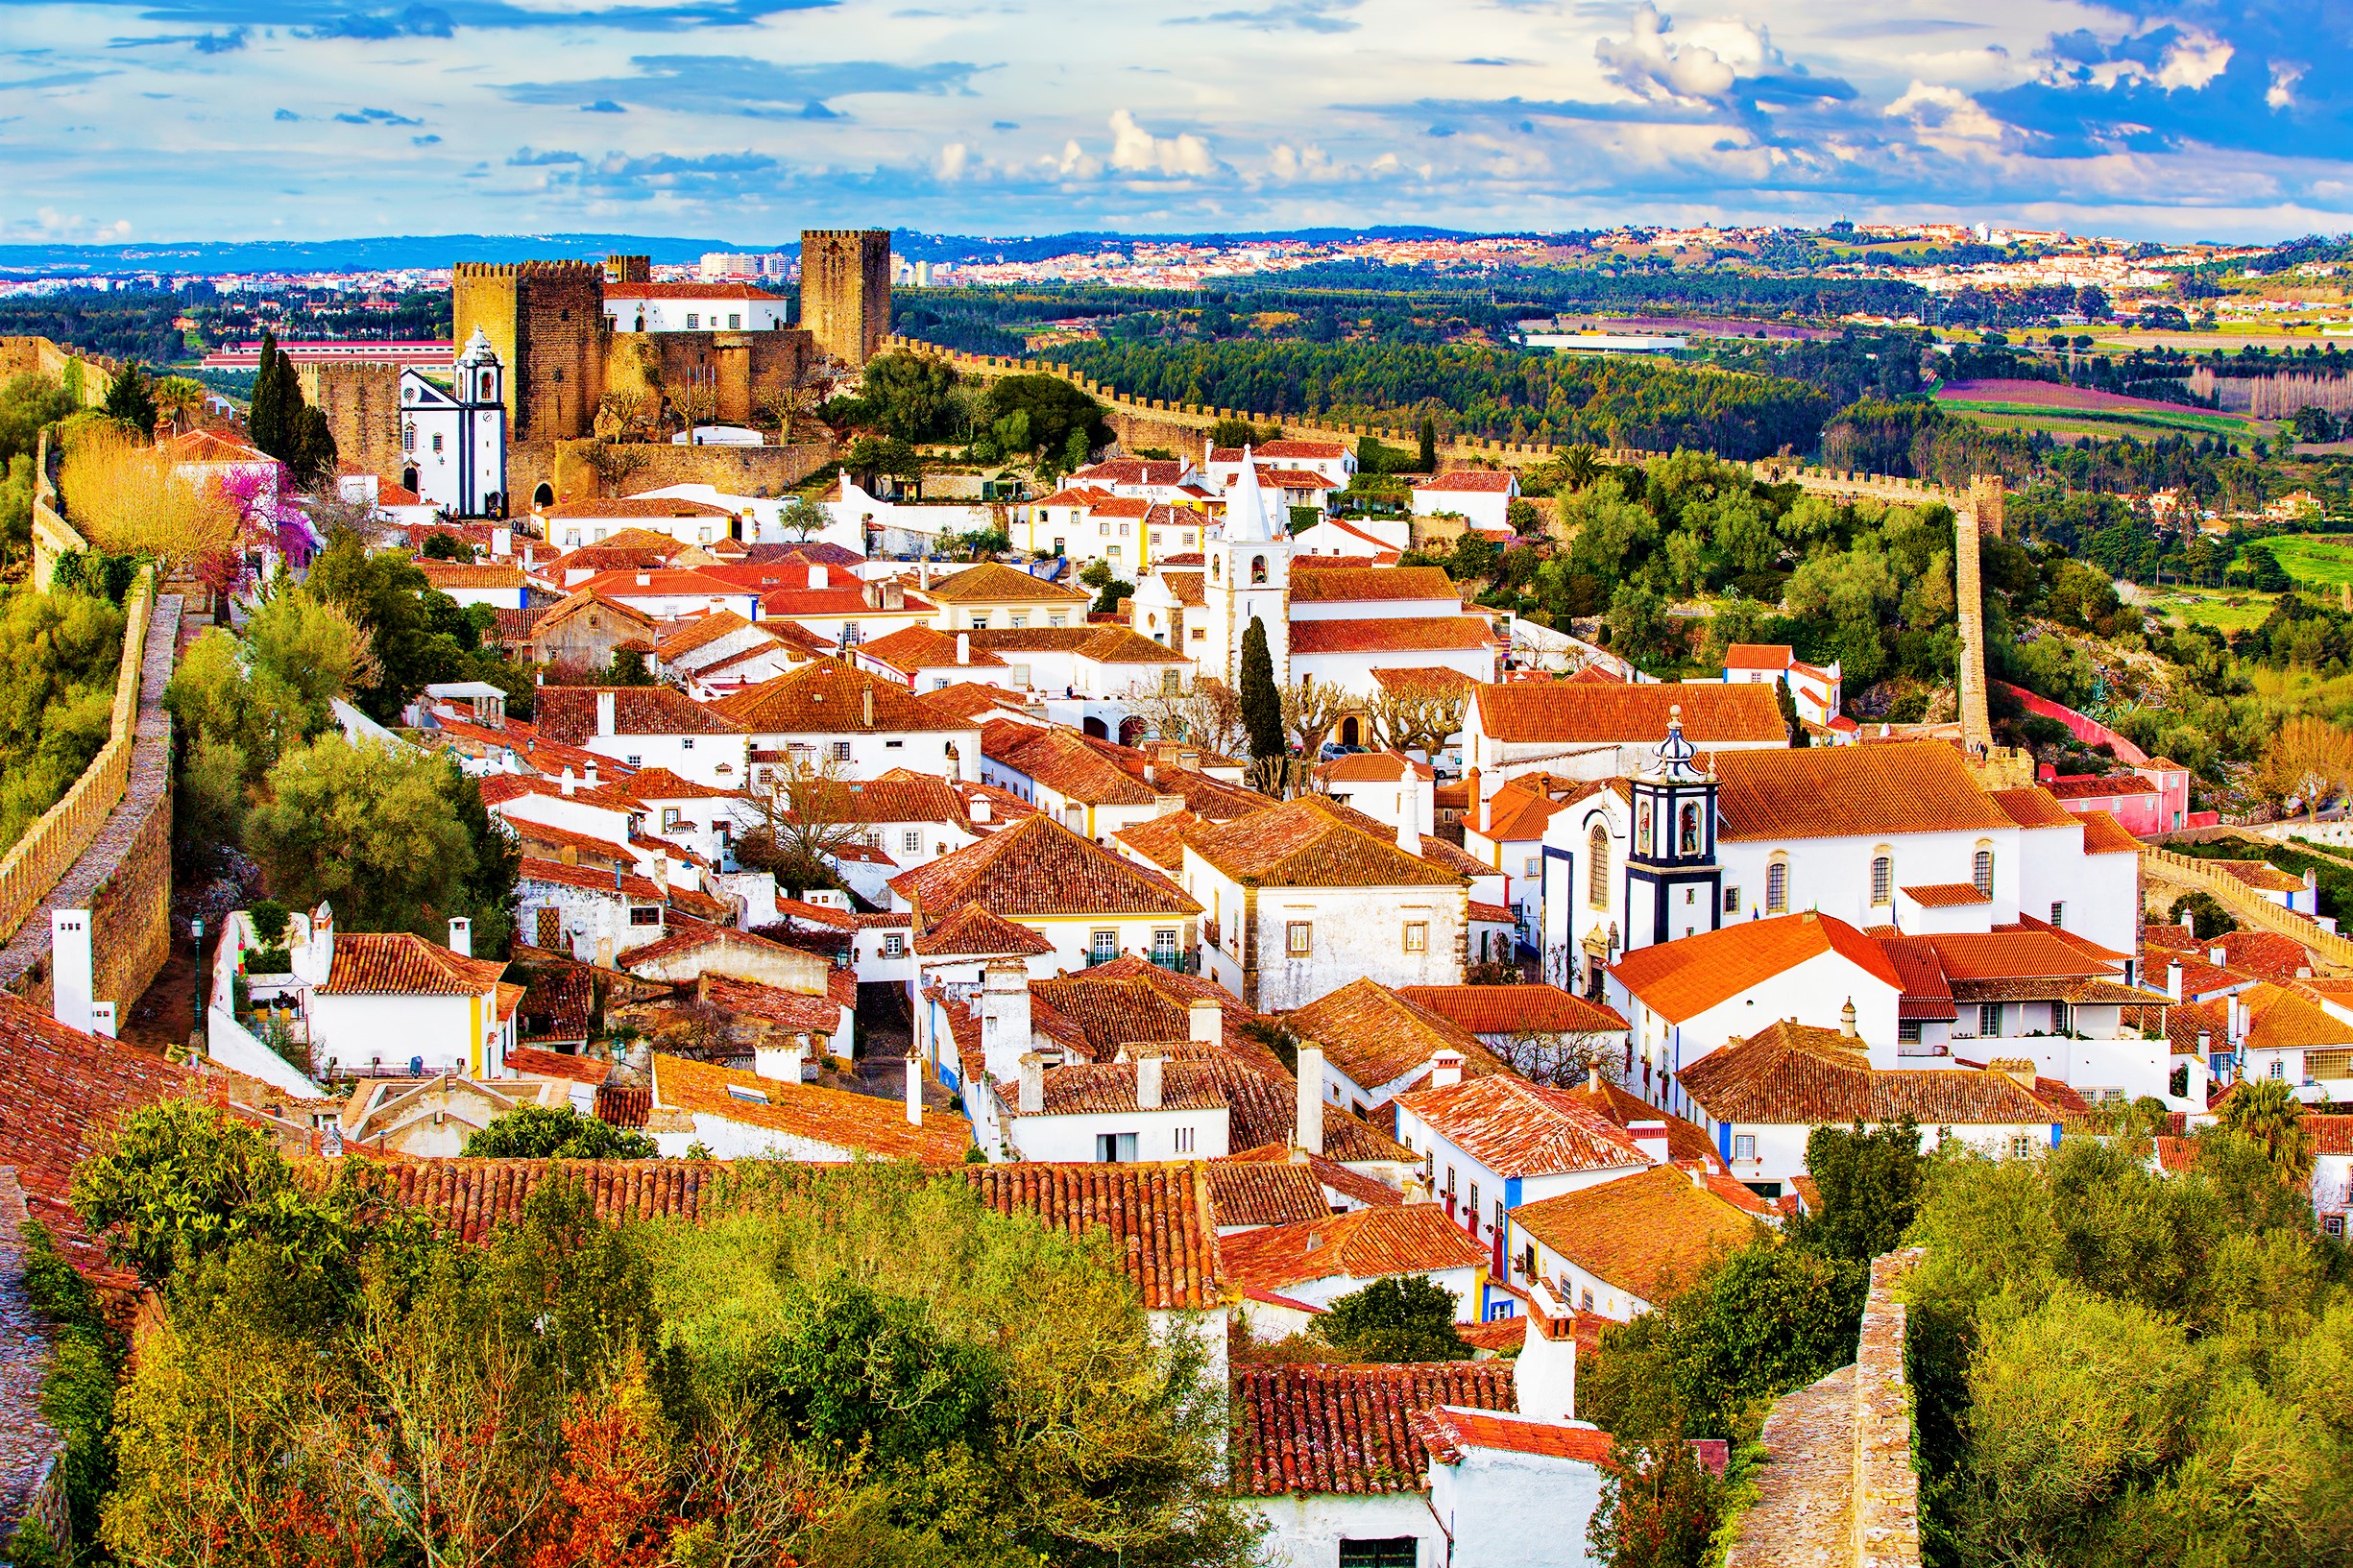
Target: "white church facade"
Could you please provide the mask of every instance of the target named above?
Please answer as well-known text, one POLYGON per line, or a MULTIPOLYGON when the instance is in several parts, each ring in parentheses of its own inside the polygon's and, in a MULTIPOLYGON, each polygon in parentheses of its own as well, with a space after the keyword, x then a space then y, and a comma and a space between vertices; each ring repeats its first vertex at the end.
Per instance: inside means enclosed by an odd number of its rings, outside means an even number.
POLYGON ((506 414, 503 398, 504 369, 478 325, 451 368, 450 385, 445 386, 413 369, 402 370, 400 383, 402 485, 451 517, 501 518, 507 515, 506 414))

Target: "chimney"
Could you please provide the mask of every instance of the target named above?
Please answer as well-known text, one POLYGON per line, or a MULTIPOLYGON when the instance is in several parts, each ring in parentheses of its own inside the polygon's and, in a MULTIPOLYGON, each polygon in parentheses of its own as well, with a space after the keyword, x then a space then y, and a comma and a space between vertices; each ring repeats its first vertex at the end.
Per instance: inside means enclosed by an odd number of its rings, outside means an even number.
POLYGON ((638 572, 636 576, 636 586, 650 587, 651 583, 650 572, 638 572))
POLYGON ((874 725, 874 692, 871 685, 866 685, 861 689, 861 707, 862 722, 865 727, 870 728, 874 725))
POLYGON ((573 795, 577 786, 576 781, 571 767, 567 763, 562 772, 559 783, 561 794, 568 798, 573 795))
POLYGON ((2181 918, 2181 924, 2185 930, 2195 931, 2194 916, 2190 911, 2185 910, 2181 918))
POLYGON ((1399 849, 1409 855, 1420 855, 1419 811, 1419 776, 1409 761, 1406 765, 1406 777, 1398 794, 1399 805, 1396 842, 1399 849))
POLYGON ((805 1037, 793 1034, 783 1044, 761 1044, 755 1048, 755 1073, 761 1077, 794 1084, 801 1084, 806 1051, 805 1037))
POLYGON ((593 756, 584 762, 584 782, 589 788, 598 787, 598 762, 593 756))
POLYGON ((985 823, 991 820, 991 804, 985 797, 976 796, 969 802, 968 812, 969 819, 976 823, 985 823))
POLYGON ((1851 996, 1843 1005, 1840 1014, 1840 1032, 1842 1037, 1848 1040, 1857 1039, 1856 1011, 1851 996))
POLYGON ((1157 1044, 1147 1044, 1132 1048, 1132 1061, 1135 1072, 1136 1100, 1139 1110, 1152 1111, 1161 1109, 1163 1101, 1165 1049, 1157 1044))
POLYGON ((1433 1088, 1456 1086, 1461 1082, 1465 1058, 1461 1053, 1448 1047, 1434 1053, 1430 1061, 1430 1081, 1433 1088))
POLYGON ((959 665, 967 665, 971 663, 969 636, 968 632, 958 631, 956 639, 956 663, 959 665))
POLYGON ((1044 1058, 1040 1053, 1031 1050, 1023 1053, 1019 1059, 1019 1081, 1017 1108, 1022 1114, 1036 1114, 1043 1111, 1043 1077, 1044 1058))
POLYGON ((2227 960, 2227 952, 2222 946, 2213 946, 2208 949, 2208 958, 2211 965, 2218 968, 2225 967, 2227 960))
POLYGON ((920 1055, 911 1053, 905 1059, 906 1076, 906 1117, 910 1124, 919 1126, 923 1123, 924 1110, 922 1094, 924 1079, 924 1060, 920 1055))
POLYGON ((1157 761, 1148 760, 1144 766, 1143 780, 1147 784, 1157 785, 1157 761))
POLYGON ((94 1021, 94 984, 93 912, 85 907, 52 910, 52 1018, 76 1031, 91 1032, 94 1021))
POLYGON ((596 693, 596 734, 601 736, 609 736, 615 734, 615 725, 617 694, 610 690, 601 690, 596 693))
POLYGON ((1297 1102, 1294 1145, 1311 1154, 1320 1155, 1323 1148, 1323 1051, 1320 1046, 1301 1043, 1297 1049, 1297 1102))
POLYGON ((577 846, 568 843, 559 847, 559 862, 568 865, 576 865, 578 861, 577 846))
POLYGON ((2169 961, 2167 972, 2166 989, 2169 996, 2175 1003, 2181 1001, 2183 994, 2183 976, 2182 967, 2178 960, 2169 961))
POLYGON ((1188 1042, 1213 1046, 1221 1044, 1223 1039, 1223 1009, 1216 1001, 1206 998, 1197 998, 1188 1004, 1188 1042))
POLYGON ((1018 959, 1000 959, 984 965, 982 994, 978 1000, 982 1040, 982 1067, 991 1078, 1001 1080, 1016 1072, 1021 1054, 1030 1050, 1032 1043, 1031 1008, 1026 966, 1018 959))
POLYGON ((812 564, 808 570, 808 587, 812 590, 824 590, 830 586, 829 568, 821 564, 812 564))
POLYGON ((1668 1161, 1668 1144, 1666 1123, 1662 1121, 1654 1120, 1628 1122, 1626 1129, 1632 1140, 1644 1156, 1655 1165, 1665 1165, 1668 1161))
POLYGON ((2197 1048, 2199 1056, 2202 1061, 2208 1058, 2211 1052, 2211 1032, 2206 1030, 2199 1030, 2197 1036, 2197 1048))
POLYGON ((1605 1081, 1597 1062, 1589 1065, 1588 1083, 1587 1087, 1589 1094, 1599 1096, 1603 1094, 1605 1081))
POLYGON ((447 945, 451 952, 464 956, 472 957, 471 920, 467 917, 451 917, 449 922, 449 933, 447 945))
POLYGON ((1704 1167, 1695 1165, 1689 1169, 1690 1179, 1695 1190, 1706 1191, 1706 1171, 1704 1167))

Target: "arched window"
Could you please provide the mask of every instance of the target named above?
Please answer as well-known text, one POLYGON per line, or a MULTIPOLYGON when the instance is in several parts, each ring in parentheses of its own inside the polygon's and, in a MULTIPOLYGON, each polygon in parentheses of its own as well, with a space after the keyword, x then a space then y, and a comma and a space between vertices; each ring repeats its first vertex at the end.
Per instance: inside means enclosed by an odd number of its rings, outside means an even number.
POLYGON ((1875 905, 1890 905, 1892 901, 1892 857, 1883 854, 1874 857, 1871 866, 1871 904, 1875 905))
POLYGON ((1253 585, 1264 584, 1268 581, 1267 562, 1265 556, 1253 556, 1250 566, 1250 581, 1253 585))
POLYGON ((417 429, 411 422, 403 425, 401 446, 404 452, 413 452, 416 448, 417 429))
POLYGON ((1991 848, 1980 848, 1975 854, 1973 859, 1973 881, 1978 892, 1990 898, 1994 887, 1994 856, 1991 848))
POLYGON ((1776 859, 1768 865, 1766 884, 1766 913, 1771 914, 1782 914, 1786 912, 1788 905, 1787 878, 1787 865, 1784 859, 1776 859))
POLYGON ((495 374, 486 371, 480 374, 479 387, 479 399, 486 401, 492 399, 495 395, 495 374))
POLYGON ((1700 807, 1697 802, 1686 802, 1681 806, 1679 827, 1679 855, 1696 855, 1701 853, 1700 807))
POLYGON ((1595 822, 1589 834, 1589 866, 1588 894, 1589 905, 1593 908, 1607 908, 1609 902, 1609 835, 1605 824, 1595 822))
POLYGON ((1222 563, 1220 557, 1212 556, 1210 563, 1213 580, 1221 580, 1221 569, 1222 563))

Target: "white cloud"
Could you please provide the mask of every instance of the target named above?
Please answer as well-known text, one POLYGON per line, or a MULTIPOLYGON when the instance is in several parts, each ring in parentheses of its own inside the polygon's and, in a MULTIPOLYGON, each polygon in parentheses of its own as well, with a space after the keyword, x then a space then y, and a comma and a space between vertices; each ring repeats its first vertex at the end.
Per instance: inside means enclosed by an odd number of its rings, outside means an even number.
POLYGON ((2186 88, 2195 91, 2202 88, 2225 72, 2235 51, 2232 45, 2220 37, 2192 31, 2187 31, 2169 48, 2153 80, 2169 91, 2186 88))
POLYGON ((2266 95, 2267 104, 2275 110, 2292 108, 2295 103, 2295 90, 2306 72, 2306 67, 2300 63, 2273 61, 2270 66, 2271 81, 2266 95))
POLYGON ((943 145, 934 161, 934 173, 943 182, 954 182, 965 177, 971 153, 965 144, 958 142, 943 145))
POLYGON ((1334 162, 1322 147, 1312 144, 1298 148, 1287 143, 1274 146, 1270 153, 1269 167, 1274 176, 1280 181, 1325 181, 1343 178, 1346 172, 1334 162))
POLYGON ((1735 72, 1715 50, 1694 41, 1670 41, 1672 19, 1662 15, 1654 4, 1644 3, 1631 17, 1632 35, 1624 39, 1602 38, 1595 44, 1595 59, 1612 81, 1645 100, 1708 100, 1723 97, 1734 84, 1735 72))
POLYGON ((1884 113, 1887 118, 1908 120, 1924 142, 1950 149, 1955 144, 1999 145, 2008 135, 2008 129, 1969 95, 1952 86, 1913 81, 1904 94, 1887 106, 1884 113))
POLYGON ((1115 136, 1108 163, 1122 172, 1201 177, 1213 173, 1218 166, 1204 139, 1188 133, 1170 138, 1156 137, 1139 124, 1129 110, 1123 109, 1113 111, 1108 123, 1115 136))
POLYGON ((1049 157, 1040 160, 1045 167, 1065 180, 1093 180, 1103 173, 1102 161, 1086 152, 1075 137, 1067 140, 1058 159, 1049 157))

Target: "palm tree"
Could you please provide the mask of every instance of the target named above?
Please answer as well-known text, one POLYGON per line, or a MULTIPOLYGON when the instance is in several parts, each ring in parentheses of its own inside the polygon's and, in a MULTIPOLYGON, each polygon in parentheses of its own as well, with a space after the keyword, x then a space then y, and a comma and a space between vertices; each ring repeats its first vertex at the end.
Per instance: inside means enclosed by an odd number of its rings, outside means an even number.
POLYGON ((171 419, 176 432, 192 428, 195 418, 206 406, 207 391, 201 383, 187 376, 172 375, 160 379, 154 384, 151 395, 158 413, 171 419))
POLYGON ((2304 1109, 2285 1080, 2268 1078, 2244 1081, 2235 1086, 2221 1102, 2217 1115, 2221 1127, 2261 1146, 2283 1182, 2300 1187, 2309 1180, 2314 1159, 2312 1133, 2304 1119, 2304 1109))

